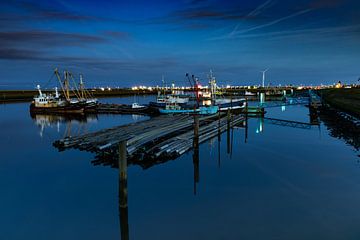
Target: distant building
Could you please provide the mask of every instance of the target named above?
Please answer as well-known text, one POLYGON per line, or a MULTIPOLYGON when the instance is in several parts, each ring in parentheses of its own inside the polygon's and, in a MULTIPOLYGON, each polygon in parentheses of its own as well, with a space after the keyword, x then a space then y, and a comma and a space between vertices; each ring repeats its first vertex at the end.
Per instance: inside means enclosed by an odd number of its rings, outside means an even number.
POLYGON ((341 81, 337 81, 339 82, 335 85, 335 88, 342 88, 342 84, 341 81))

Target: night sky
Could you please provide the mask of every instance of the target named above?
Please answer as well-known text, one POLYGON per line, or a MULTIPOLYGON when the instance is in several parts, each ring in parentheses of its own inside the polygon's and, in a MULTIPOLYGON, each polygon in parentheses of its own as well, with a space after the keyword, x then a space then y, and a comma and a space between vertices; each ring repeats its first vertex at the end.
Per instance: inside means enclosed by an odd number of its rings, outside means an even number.
POLYGON ((162 74, 169 83, 185 85, 185 73, 189 72, 198 76, 205 85, 207 72, 212 68, 220 85, 244 85, 261 83, 261 70, 270 68, 267 74, 267 84, 327 84, 339 81, 350 83, 356 83, 360 75, 360 1, 352 0, 299 0, 295 1, 273 0, 224 1, 190 0, 176 1, 162 0, 100 1, 88 0, 78 1, 62 0, 44 1, 40 0, 24 1, 0 0, 0 89, 9 88, 32 88, 37 84, 45 84, 51 76, 54 68, 67 69, 76 74, 83 73, 88 86, 107 86, 161 85, 162 74))

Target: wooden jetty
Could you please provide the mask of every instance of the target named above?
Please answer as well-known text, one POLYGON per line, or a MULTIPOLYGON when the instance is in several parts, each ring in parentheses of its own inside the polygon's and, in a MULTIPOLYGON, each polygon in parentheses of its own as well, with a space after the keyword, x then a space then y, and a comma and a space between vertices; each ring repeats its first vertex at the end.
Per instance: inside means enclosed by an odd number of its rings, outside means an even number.
POLYGON ((106 129, 76 137, 67 137, 57 141, 52 144, 60 150, 63 150, 71 148, 104 154, 117 155, 118 147, 121 142, 126 142, 127 157, 130 159, 142 160, 147 159, 170 158, 175 158, 191 149, 195 138, 199 144, 223 132, 230 127, 240 123, 246 119, 241 115, 231 115, 230 112, 228 114, 220 113, 217 115, 206 116, 190 115, 169 115, 155 117, 145 121, 130 124, 106 129))

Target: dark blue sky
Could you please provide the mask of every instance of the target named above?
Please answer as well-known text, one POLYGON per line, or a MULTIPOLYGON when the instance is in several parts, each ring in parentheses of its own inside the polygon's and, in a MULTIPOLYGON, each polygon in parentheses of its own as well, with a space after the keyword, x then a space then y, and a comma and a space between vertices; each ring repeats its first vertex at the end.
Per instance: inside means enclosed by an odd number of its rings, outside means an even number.
POLYGON ((266 79, 272 84, 309 84, 332 83, 339 80, 350 83, 355 83, 360 75, 359 61, 360 57, 360 2, 353 0, 299 0, 295 1, 273 0, 223 1, 192 0, 174 1, 157 0, 153 1, 138 0, 126 1, 80 1, 58 0, 49 1, 33 0, 22 1, 0 0, 0 88, 31 88, 38 83, 46 84, 54 68, 68 69, 75 73, 83 73, 89 85, 131 86, 136 84, 161 85, 161 76, 164 75, 166 80, 181 85, 186 84, 185 73, 190 72, 200 76, 205 84, 206 73, 212 68, 220 84, 261 84, 261 69, 270 68, 266 79))

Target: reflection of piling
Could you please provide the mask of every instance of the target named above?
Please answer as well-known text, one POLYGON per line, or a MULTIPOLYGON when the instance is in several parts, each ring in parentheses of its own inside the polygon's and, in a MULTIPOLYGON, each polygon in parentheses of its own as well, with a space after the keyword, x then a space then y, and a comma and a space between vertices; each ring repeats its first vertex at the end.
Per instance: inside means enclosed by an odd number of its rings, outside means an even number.
POLYGON ((245 102, 246 106, 245 104, 245 111, 246 109, 245 114, 245 125, 246 123, 245 128, 245 143, 247 143, 248 133, 248 100, 246 97, 245 102))
POLYGON ((126 145, 126 141, 122 141, 119 145, 119 201, 120 223, 120 228, 121 240, 128 240, 129 238, 128 214, 127 192, 127 160, 126 153, 127 155, 126 145))
POLYGON ((228 110, 227 113, 227 153, 230 154, 230 131, 231 115, 230 110, 228 110))
POLYGON ((221 161, 221 155, 220 148, 221 136, 220 121, 220 110, 218 113, 218 166, 220 169, 221 161))
POLYGON ((265 104, 265 91, 264 93, 260 93, 260 103, 261 105, 265 104))
POLYGON ((194 132, 193 145, 194 149, 193 156, 194 174, 194 195, 196 195, 197 189, 196 187, 198 182, 199 182, 199 117, 196 113, 194 116, 194 132))

